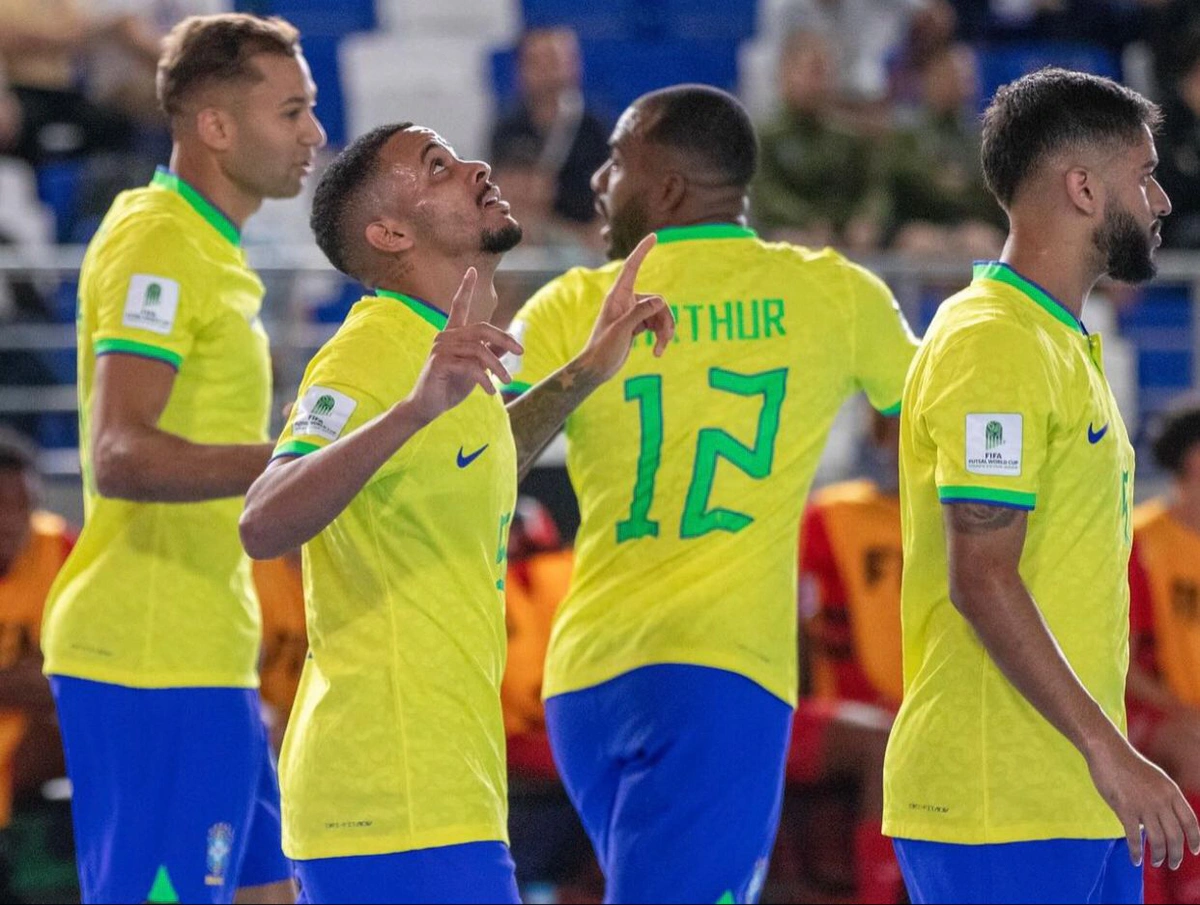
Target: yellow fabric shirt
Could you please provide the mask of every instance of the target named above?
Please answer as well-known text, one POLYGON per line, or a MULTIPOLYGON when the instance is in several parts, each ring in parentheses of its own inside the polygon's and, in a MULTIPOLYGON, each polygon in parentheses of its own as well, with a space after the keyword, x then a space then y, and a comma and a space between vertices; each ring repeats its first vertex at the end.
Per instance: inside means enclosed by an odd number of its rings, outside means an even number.
MULTIPOLYGON (((567 420, 568 468, 582 512, 570 593, 556 614, 542 689, 546 697, 590 687, 636 668, 657 663, 685 663, 727 670, 746 676, 789 704, 796 700, 796 551, 803 504, 832 422, 842 402, 861 389, 881 411, 897 406, 915 341, 884 283, 836 253, 762 242, 749 230, 729 224, 665 229, 639 271, 638 291, 662 293, 677 316, 676 339, 661 359, 652 355, 652 336, 639 337, 622 372, 591 395, 567 420)), ((512 389, 538 383, 580 351, 621 265, 617 261, 597 270, 575 269, 541 289, 518 314, 514 329, 526 348, 512 389)))
POLYGON ((1153 628, 1157 665, 1167 686, 1178 699, 1192 707, 1200 707, 1200 534, 1174 518, 1161 500, 1153 500, 1138 507, 1134 513, 1134 531, 1137 555, 1149 585, 1151 606, 1150 621, 1153 628))
POLYGON ((120 194, 85 254, 79 283, 78 346, 80 433, 85 521, 78 543, 51 591, 42 638, 47 672, 136 687, 256 687, 261 620, 237 526, 243 502, 235 497, 196 503, 140 503, 100 496, 93 481, 88 416, 91 409, 97 356, 116 352, 163 361, 178 370, 159 428, 197 444, 265 444, 270 403, 269 343, 258 317, 264 287, 246 263, 234 226, 188 185, 161 169, 150 186, 120 194))
MULTIPOLYGON (((506 653, 504 583, 508 526, 516 501, 516 451, 503 402, 477 388, 465 401, 433 421, 398 450, 331 524, 303 547, 304 598, 310 653, 302 675, 280 759, 284 852, 300 859, 379 854, 479 841, 507 840, 505 739, 499 694, 506 653)), ((339 331, 307 367, 294 413, 278 444, 278 454, 303 455, 327 445, 388 410, 411 392, 446 315, 416 300, 388 292, 358 301, 339 331)))
POLYGON ((954 501, 977 501, 1031 510, 1019 571, 1049 628, 1081 682, 1115 723, 1124 728, 1124 689, 1129 647, 1128 566, 1134 457, 1118 408, 1102 371, 1100 341, 1045 292, 1000 263, 977 264, 973 284, 940 307, 911 371, 904 394, 901 445, 901 505, 904 541, 902 603, 905 696, 890 738, 885 765, 884 832, 895 837, 973 844, 1064 838, 1119 838, 1123 828, 1093 786, 1083 756, 1008 682, 950 599, 942 505, 954 501))

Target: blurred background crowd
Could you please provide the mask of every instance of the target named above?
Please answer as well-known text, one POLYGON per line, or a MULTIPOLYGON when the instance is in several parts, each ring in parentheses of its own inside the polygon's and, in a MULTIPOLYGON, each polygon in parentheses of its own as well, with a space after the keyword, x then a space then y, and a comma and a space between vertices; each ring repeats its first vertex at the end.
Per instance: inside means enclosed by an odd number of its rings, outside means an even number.
MULTIPOLYGON (((159 38, 183 16, 231 9, 284 16, 298 26, 319 93, 317 112, 330 137, 326 161, 349 139, 380 123, 409 119, 439 130, 462 156, 487 159, 527 238, 501 271, 502 322, 541 284, 571 266, 603 260, 589 179, 604 158, 614 117, 640 93, 677 82, 704 82, 738 93, 759 125, 762 154, 747 217, 761 235, 808 245, 834 245, 888 280, 919 334, 942 299, 969 280, 970 260, 998 255, 1006 223, 979 174, 979 113, 996 87, 1042 65, 1055 64, 1115 77, 1164 105, 1159 177, 1175 208, 1164 224, 1161 279, 1144 288, 1103 285, 1084 317, 1104 334, 1107 371, 1136 440, 1170 400, 1196 385, 1200 331, 1200 2, 1188 0, 343 0, 0 0, 0 421, 22 436, 0 443, 0 536, 44 506, 67 519, 38 522, 47 564, 61 560, 82 514, 78 480, 74 342, 75 280, 81 251, 117 192, 146 183, 171 146, 153 95, 159 38)), ((540 737, 540 664, 549 622, 571 572, 569 547, 578 513, 555 451, 526 482, 522 515, 513 531, 510 626, 514 667, 505 687, 514 778, 513 844, 527 897, 589 900, 599 880, 540 737)), ((38 612, 5 610, 17 597, 0 556, 0 760, 18 808, 0 839, 0 897, 69 901, 73 877, 64 789, 44 781, 59 774, 49 698, 36 683, 38 612), (5 729, 10 708, 24 715, 19 728, 5 729)), ((273 341, 279 400, 290 399, 305 362, 363 291, 329 269, 309 237, 307 196, 268 204, 248 225, 244 241, 268 288, 264 318, 273 341)), ((768 898, 842 901, 854 888, 841 837, 796 826, 828 827, 862 793, 834 782, 829 797, 808 793, 784 827, 768 898)), ((263 687, 282 724, 306 648, 296 563, 279 561, 258 573, 267 622, 263 687)), ((878 478, 894 466, 857 410, 837 426, 818 483, 862 473, 878 478)), ((1161 486, 1162 475, 1148 464, 1138 498, 1161 486)))

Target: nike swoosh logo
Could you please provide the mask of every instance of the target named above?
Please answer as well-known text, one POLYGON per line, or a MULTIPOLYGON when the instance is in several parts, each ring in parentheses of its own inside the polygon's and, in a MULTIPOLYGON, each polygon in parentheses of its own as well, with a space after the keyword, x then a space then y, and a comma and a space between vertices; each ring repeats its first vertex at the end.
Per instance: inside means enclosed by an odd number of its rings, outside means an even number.
POLYGON ((468 466, 476 459, 487 449, 489 444, 485 444, 484 446, 469 454, 464 456, 463 450, 461 445, 457 455, 457 464, 460 469, 468 466))
POLYGON ((1088 439, 1089 443, 1094 444, 1098 443, 1105 435, 1109 428, 1109 424, 1107 423, 1098 431, 1094 431, 1090 422, 1089 421, 1088 432, 1088 439))

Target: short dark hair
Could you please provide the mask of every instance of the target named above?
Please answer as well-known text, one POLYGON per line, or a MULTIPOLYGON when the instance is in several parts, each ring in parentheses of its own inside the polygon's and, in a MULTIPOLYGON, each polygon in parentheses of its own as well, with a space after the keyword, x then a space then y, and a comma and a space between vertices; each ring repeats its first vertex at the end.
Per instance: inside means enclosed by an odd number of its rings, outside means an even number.
POLYGON ((216 82, 254 82, 262 77, 250 64, 250 59, 259 54, 294 56, 300 53, 299 31, 292 25, 280 17, 265 18, 243 13, 228 13, 208 16, 191 16, 178 23, 164 39, 162 54, 158 63, 156 85, 160 106, 169 117, 181 113, 185 99, 201 87, 216 82))
POLYGON ((21 472, 36 473, 37 467, 37 449, 34 443, 21 433, 0 425, 0 470, 13 470, 21 472))
POLYGON ((410 121, 379 126, 359 137, 341 152, 326 168, 315 190, 310 220, 310 225, 318 245, 335 268, 348 275, 357 278, 351 259, 349 237, 346 233, 346 216, 356 203, 361 192, 375 173, 380 150, 392 136, 413 126, 410 121))
POLYGON ((635 102, 638 108, 657 114, 644 135, 646 140, 694 155, 734 185, 748 186, 757 168, 758 146, 755 130, 748 113, 740 101, 729 93, 710 86, 697 84, 681 84, 645 94, 635 102))
POLYGON ((1184 462, 1190 451, 1200 443, 1200 396, 1192 395, 1173 404, 1165 413, 1160 416, 1152 430, 1152 451, 1154 459, 1164 469, 1178 476, 1182 471, 1184 462))
POLYGON ((1099 76, 1049 66, 999 88, 983 117, 982 166, 987 186, 1003 207, 1009 208, 1023 183, 1048 155, 1073 145, 1138 141, 1143 125, 1155 131, 1163 118, 1159 107, 1135 91, 1099 76))

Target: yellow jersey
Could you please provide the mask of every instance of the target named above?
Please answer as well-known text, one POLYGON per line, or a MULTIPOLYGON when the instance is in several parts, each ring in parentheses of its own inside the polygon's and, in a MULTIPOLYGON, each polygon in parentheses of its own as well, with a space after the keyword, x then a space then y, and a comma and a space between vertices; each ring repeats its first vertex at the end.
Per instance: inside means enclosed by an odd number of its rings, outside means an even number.
MULTIPOLYGON (((505 737, 500 700, 506 648, 504 600, 508 527, 516 501, 516 450, 503 401, 476 388, 467 399, 419 431, 392 456, 334 521, 303 547, 303 579, 309 654, 302 674, 280 758, 284 850, 291 858, 304 859, 379 854, 480 841, 507 840, 505 737)), ((277 455, 303 455, 330 444, 390 409, 412 391, 446 315, 408 296, 382 292, 358 301, 339 330, 308 365, 290 421, 278 443, 277 455)))
POLYGON ((1074 672, 1110 718, 1124 730, 1124 690, 1129 648, 1128 566, 1134 453, 1102 368, 1100 340, 1049 295, 1002 263, 978 263, 971 286, 941 305, 906 383, 901 421, 901 504, 904 566, 901 601, 905 695, 890 738, 885 765, 885 834, 948 843, 982 844, 1057 838, 1119 838, 1123 827, 1093 786, 1084 758, 1006 679, 950 599, 942 505, 954 502, 978 502, 1031 510, 1020 566, 1021 576, 1074 672))
POLYGON ((246 262, 236 228, 192 187, 163 169, 149 186, 119 194, 87 251, 80 274, 78 308, 79 435, 86 519, 80 538, 50 594, 42 638, 46 672, 136 687, 255 687, 260 634, 259 611, 237 527, 243 501, 236 497, 193 503, 146 503, 103 497, 97 492, 92 473, 89 422, 97 357, 115 353, 140 356, 166 363, 178 371, 158 428, 197 444, 265 444, 272 395, 268 340, 259 318, 264 286, 246 262))
MULTIPOLYGON (((662 294, 676 315, 675 341, 660 359, 652 355, 652 334, 637 338, 623 371, 592 394, 566 421, 567 466, 579 500, 582 519, 570 592, 556 613, 542 693, 547 697, 589 687, 639 667, 662 663, 696 664, 742 674, 790 704, 797 695, 796 552, 803 504, 832 422, 843 401, 862 389, 879 410, 896 409, 915 342, 889 290, 879 279, 835 253, 761 241, 745 227, 720 224, 664 229, 639 272, 637 290, 662 294)), ((597 270, 574 269, 541 289, 517 315, 514 331, 525 347, 511 390, 538 383, 581 350, 621 263, 614 262, 597 270)))

